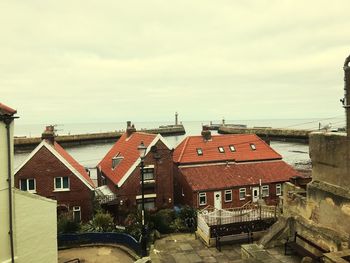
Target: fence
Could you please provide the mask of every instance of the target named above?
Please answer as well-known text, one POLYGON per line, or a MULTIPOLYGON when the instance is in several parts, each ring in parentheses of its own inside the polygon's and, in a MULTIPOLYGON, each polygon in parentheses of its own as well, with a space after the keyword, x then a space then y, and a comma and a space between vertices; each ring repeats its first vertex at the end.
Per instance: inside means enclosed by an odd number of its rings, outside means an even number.
POLYGON ((218 235, 222 236, 243 233, 249 233, 253 231, 260 231, 268 228, 276 221, 278 209, 274 206, 270 206, 248 203, 240 208, 222 209, 216 209, 209 206, 198 212, 197 218, 198 222, 197 227, 203 232, 206 237, 210 238, 218 235))
POLYGON ((77 234, 62 234, 58 235, 58 247, 61 248, 72 247, 80 245, 93 244, 116 244, 125 246, 136 252, 136 254, 141 255, 141 246, 139 242, 134 238, 128 234, 120 233, 81 233, 77 234))
POLYGON ((247 222, 268 219, 277 217, 277 206, 270 206, 254 204, 249 204, 249 203, 241 207, 228 209, 222 210, 224 209, 216 209, 212 207, 207 207, 202 210, 198 213, 198 221, 200 217, 205 221, 208 226, 217 225, 230 224, 234 223, 247 222))

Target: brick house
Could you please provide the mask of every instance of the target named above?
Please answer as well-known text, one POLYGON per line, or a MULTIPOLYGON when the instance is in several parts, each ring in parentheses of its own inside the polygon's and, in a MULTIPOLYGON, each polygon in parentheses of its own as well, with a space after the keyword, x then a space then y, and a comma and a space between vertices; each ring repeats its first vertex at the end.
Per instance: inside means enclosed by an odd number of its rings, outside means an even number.
POLYGON ((98 165, 98 178, 99 186, 95 194, 102 196, 111 194, 115 197, 109 204, 108 210, 116 214, 124 212, 126 213, 134 208, 141 203, 141 192, 140 159, 137 147, 143 142, 147 148, 144 163, 145 167, 144 180, 145 184, 144 188, 145 204, 145 209, 150 209, 169 208, 173 207, 173 170, 172 151, 161 135, 149 134, 148 133, 136 132, 135 128, 128 123, 127 131, 121 137, 114 145, 98 165))
POLYGON ((277 204, 279 197, 282 193, 283 183, 298 175, 297 171, 283 161, 281 155, 276 152, 267 144, 257 136, 253 134, 217 135, 211 136, 210 131, 202 131, 202 136, 190 136, 184 139, 176 148, 173 156, 174 164, 175 198, 175 202, 181 204, 186 204, 196 208, 203 208, 208 205, 221 209, 241 206, 248 202, 257 202, 260 197, 269 205, 277 204))
POLYGON ((81 165, 58 144, 54 139, 54 131, 53 126, 48 126, 42 136, 42 142, 35 148, 24 162, 19 166, 15 172, 15 186, 21 190, 37 194, 52 199, 57 200, 57 214, 68 213, 72 215, 74 220, 81 221, 88 221, 92 216, 93 211, 94 185, 85 168, 81 165))

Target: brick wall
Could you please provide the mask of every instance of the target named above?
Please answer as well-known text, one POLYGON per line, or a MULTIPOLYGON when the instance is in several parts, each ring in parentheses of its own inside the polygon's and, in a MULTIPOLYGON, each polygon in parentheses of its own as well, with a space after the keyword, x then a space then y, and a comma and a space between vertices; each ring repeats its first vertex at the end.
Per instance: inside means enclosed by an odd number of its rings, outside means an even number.
MULTIPOLYGON (((209 205, 214 206, 214 193, 217 191, 221 191, 222 204, 222 208, 224 209, 236 207, 240 207, 247 203, 247 202, 252 201, 252 187, 259 187, 259 185, 255 185, 251 186, 243 186, 234 188, 222 189, 221 190, 205 191, 207 198, 207 204, 199 206, 198 196, 199 192, 192 192, 192 201, 189 201, 189 198, 185 198, 187 204, 192 206, 196 208, 203 208, 209 205), (232 201, 225 202, 225 190, 232 190, 232 201), (246 196, 244 200, 240 200, 239 195, 239 188, 246 188, 246 196)), ((263 197, 267 205, 274 205, 278 204, 279 200, 279 196, 276 195, 276 184, 283 184, 281 182, 277 183, 269 184, 269 197, 263 197)))
MULTIPOLYGON (((167 148, 163 142, 159 141, 156 144, 157 151, 155 152, 150 151, 144 159, 145 166, 150 165, 154 165, 154 171, 155 181, 154 187, 149 188, 145 188, 144 194, 156 194, 157 196, 155 202, 156 209, 167 208, 172 208, 174 203, 173 174, 173 170, 172 151, 167 148)), ((135 169, 119 189, 111 180, 107 179, 107 184, 112 191, 117 194, 119 201, 123 199, 123 205, 119 205, 118 209, 122 211, 134 209, 136 206, 136 196, 141 194, 141 183, 140 166, 135 168, 135 169)), ((99 185, 101 185, 101 173, 99 173, 99 185)))
POLYGON ((57 200, 57 206, 66 205, 72 212, 73 206, 81 206, 81 217, 84 222, 91 218, 93 210, 92 206, 92 202, 94 194, 87 186, 50 152, 46 147, 42 147, 15 175, 15 186, 19 189, 19 179, 26 179, 35 178, 36 182, 36 193, 39 195, 56 200, 57 200), (70 185, 70 190, 62 192, 54 192, 54 177, 69 177, 70 185))

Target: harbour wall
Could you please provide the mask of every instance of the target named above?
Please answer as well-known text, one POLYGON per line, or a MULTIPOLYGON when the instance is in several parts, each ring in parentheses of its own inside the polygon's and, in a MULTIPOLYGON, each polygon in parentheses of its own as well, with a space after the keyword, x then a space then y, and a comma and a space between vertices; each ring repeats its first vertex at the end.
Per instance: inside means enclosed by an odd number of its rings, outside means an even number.
MULTIPOLYGON (((63 146, 69 147, 70 146, 84 145, 88 144, 103 143, 114 142, 118 140, 122 135, 125 131, 112 131, 114 132, 92 133, 85 134, 67 135, 59 135, 55 137, 55 140, 63 146)), ((169 126, 161 126, 160 128, 150 129, 142 129, 137 131, 142 132, 156 134, 161 134, 162 136, 166 136, 181 135, 185 134, 185 130, 183 125, 173 125, 169 126)), ((34 149, 41 141, 41 137, 15 137, 14 139, 15 151, 25 151, 34 149)))
POLYGON ((234 127, 220 126, 217 133, 224 134, 255 134, 262 138, 267 138, 271 140, 288 141, 308 143, 309 139, 310 130, 298 129, 294 129, 272 128, 238 128, 234 127))

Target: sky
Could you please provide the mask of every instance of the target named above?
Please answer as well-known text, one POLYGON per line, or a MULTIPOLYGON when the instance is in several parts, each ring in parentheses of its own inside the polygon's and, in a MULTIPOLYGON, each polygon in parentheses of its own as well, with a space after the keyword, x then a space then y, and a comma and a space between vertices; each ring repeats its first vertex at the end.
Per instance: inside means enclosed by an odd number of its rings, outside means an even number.
POLYGON ((222 0, 218 1, 198 0, 181 0, 173 1, 159 0, 137 1, 102 0, 94 1, 80 0, 42 1, 0 0, 0 102, 17 109, 20 123, 83 123, 125 121, 172 121, 177 110, 181 120, 218 120, 224 117, 229 120, 317 118, 325 118, 345 114, 338 99, 343 98, 343 62, 350 53, 350 0, 327 1, 263 0, 222 0))

